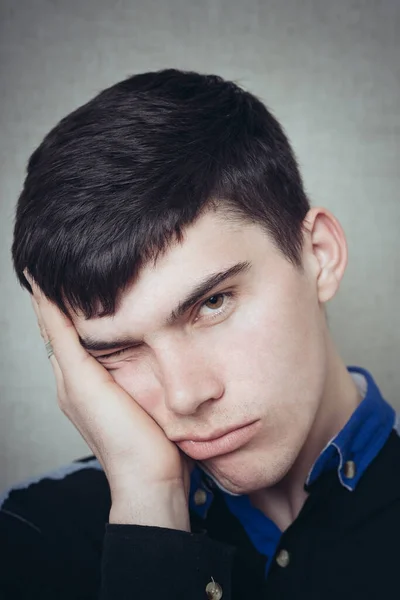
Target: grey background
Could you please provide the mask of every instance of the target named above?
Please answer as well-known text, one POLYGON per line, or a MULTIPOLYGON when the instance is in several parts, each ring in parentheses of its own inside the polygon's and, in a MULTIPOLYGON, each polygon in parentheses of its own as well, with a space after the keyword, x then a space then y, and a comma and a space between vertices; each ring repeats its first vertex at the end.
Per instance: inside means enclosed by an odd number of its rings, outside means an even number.
POLYGON ((399 350, 400 242, 399 152, 400 132, 400 2, 396 0, 372 1, 318 0, 85 0, 1 0, 0 37, 1 92, 0 197, 0 317, 1 321, 0 376, 0 488, 85 454, 87 447, 57 407, 53 380, 27 294, 20 291, 11 268, 10 253, 13 214, 28 157, 46 133, 60 118, 112 83, 133 73, 172 66, 216 73, 233 79, 260 96, 282 121, 295 147, 312 202, 330 207, 342 223, 349 239, 350 263, 340 292, 329 308, 331 328, 346 362, 370 368, 387 399, 399 410, 400 406, 399 350))

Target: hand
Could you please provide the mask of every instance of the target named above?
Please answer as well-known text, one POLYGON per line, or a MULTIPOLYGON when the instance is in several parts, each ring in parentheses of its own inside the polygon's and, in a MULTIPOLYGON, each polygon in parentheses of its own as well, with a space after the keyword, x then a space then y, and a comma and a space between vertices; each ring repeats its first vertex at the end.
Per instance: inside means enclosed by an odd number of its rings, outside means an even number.
POLYGON ((190 473, 190 464, 174 443, 170 442, 156 422, 116 383, 108 371, 81 346, 77 332, 72 322, 51 302, 44 295, 29 275, 25 272, 33 292, 32 300, 43 340, 51 343, 54 353, 50 358, 56 379, 58 402, 61 409, 76 427, 103 467, 110 486, 112 501, 110 522, 151 525, 189 531, 188 496, 190 473))

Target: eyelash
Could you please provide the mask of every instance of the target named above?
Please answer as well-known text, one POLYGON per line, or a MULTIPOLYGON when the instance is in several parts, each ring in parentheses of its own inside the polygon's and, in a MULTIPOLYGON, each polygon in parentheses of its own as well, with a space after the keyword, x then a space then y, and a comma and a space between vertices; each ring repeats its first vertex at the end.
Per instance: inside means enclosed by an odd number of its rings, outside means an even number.
POLYGON ((119 357, 117 356, 121 355, 126 352, 130 348, 125 348, 121 350, 119 350, 110 354, 98 357, 99 358, 105 359, 119 357))
MULTIPOLYGON (((199 307, 197 312, 212 298, 222 296, 224 296, 227 300, 222 307, 218 310, 211 312, 215 313, 211 316, 203 317, 196 317, 195 322, 204 317, 207 320, 212 320, 220 316, 226 312, 230 306, 232 301, 236 294, 232 291, 229 292, 224 292, 216 293, 210 296, 201 303, 199 307)), ((126 348, 117 351, 107 355, 96 357, 105 360, 107 359, 116 358, 123 355, 131 348, 126 348)))

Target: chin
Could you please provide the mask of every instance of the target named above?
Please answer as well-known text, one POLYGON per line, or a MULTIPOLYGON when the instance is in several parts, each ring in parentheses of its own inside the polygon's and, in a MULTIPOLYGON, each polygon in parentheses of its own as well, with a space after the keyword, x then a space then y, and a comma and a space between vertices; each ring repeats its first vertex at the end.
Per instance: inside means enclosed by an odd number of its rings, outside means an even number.
POLYGON ((278 457, 255 457, 253 453, 251 456, 239 456, 235 457, 227 455, 216 458, 206 462, 202 465, 205 471, 210 474, 223 489, 233 494, 240 495, 247 495, 256 491, 274 486, 283 479, 292 466, 292 462, 287 456, 285 461, 282 456, 278 457))

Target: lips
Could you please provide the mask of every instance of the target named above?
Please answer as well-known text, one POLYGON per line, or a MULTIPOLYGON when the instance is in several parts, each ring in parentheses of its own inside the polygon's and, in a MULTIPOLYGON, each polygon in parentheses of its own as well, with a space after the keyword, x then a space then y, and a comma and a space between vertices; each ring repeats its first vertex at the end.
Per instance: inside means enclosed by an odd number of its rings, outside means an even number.
POLYGON ((240 448, 250 441, 258 429, 259 421, 256 421, 226 432, 212 439, 183 440, 177 442, 177 446, 186 454, 194 460, 205 460, 232 452, 240 448))

